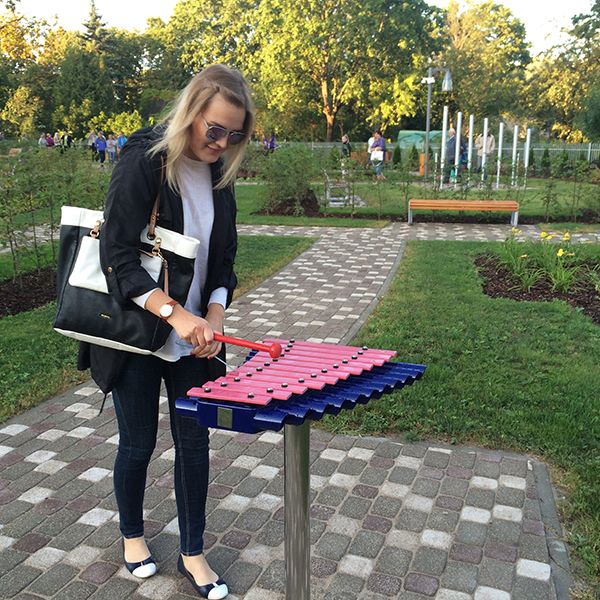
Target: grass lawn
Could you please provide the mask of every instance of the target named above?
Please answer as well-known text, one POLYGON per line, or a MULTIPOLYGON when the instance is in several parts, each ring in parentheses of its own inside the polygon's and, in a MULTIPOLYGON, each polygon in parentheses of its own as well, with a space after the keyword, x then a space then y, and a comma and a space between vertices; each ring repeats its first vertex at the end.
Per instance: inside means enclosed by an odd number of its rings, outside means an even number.
POLYGON ((236 201, 238 209, 237 222, 241 224, 256 225, 282 225, 335 227, 383 227, 389 224, 387 220, 377 220, 376 214, 370 219, 351 219, 341 216, 336 218, 332 211, 332 215, 327 218, 317 217, 306 217, 258 215, 254 213, 260 210, 266 190, 266 186, 261 184, 252 185, 237 184, 236 189, 236 201))
MULTIPOLYGON (((484 189, 472 188, 465 192, 459 188, 435 192, 431 187, 425 187, 413 178, 408 181, 400 173, 390 172, 387 181, 376 183, 363 177, 354 183, 354 191, 368 206, 355 208, 356 219, 345 219, 341 216, 350 212, 347 207, 327 208, 327 218, 258 216, 253 213, 259 210, 266 188, 262 183, 237 185, 236 192, 238 207, 238 222, 248 224, 267 224, 341 226, 384 226, 389 218, 406 219, 406 206, 409 198, 436 198, 518 200, 520 204, 520 216, 542 220, 545 212, 543 195, 548 180, 530 179, 526 189, 484 189)), ((574 184, 568 181, 555 180, 556 202, 552 204, 549 214, 553 220, 571 221, 574 184)), ((596 210, 600 214, 600 186, 592 184, 579 184, 579 208, 596 210)), ((435 221, 442 221, 449 215, 456 219, 457 212, 435 211, 435 221)), ((431 220, 432 211, 417 211, 417 220, 431 220)), ((323 184, 315 180, 314 187, 318 196, 324 196, 323 184)), ((495 213, 496 222, 510 221, 509 214, 495 213)), ((464 213, 481 217, 482 212, 464 213)))
MULTIPOLYGON (((77 343, 52 331, 52 323, 55 313, 55 304, 51 303, 36 310, 0 319, 0 423, 15 414, 37 404, 41 401, 89 378, 89 373, 76 371, 77 343)), ((289 262, 312 244, 312 240, 308 238, 260 236, 240 236, 236 268, 239 280, 237 295, 245 293, 289 262)))
POLYGON ((410 438, 441 438, 448 441, 511 449, 539 455, 559 469, 557 473, 571 492, 564 510, 571 543, 594 577, 600 577, 600 352, 600 327, 563 302, 539 303, 490 298, 484 295, 471 257, 494 248, 494 244, 455 242, 410 242, 393 285, 354 343, 374 347, 398 349, 398 360, 428 364, 424 379, 416 385, 325 422, 330 430, 369 434, 386 432, 407 433, 410 438))
POLYGON ((539 223, 537 226, 540 231, 552 232, 553 231, 563 232, 568 231, 572 233, 593 233, 600 232, 600 224, 585 224, 566 222, 562 223, 558 222, 556 223, 539 223))

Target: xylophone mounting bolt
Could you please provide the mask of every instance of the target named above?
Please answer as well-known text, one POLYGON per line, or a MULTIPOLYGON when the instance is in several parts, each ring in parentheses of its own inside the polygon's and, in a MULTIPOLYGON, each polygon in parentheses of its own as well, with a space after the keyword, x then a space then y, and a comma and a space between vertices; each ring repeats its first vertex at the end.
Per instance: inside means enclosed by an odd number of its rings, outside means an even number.
POLYGON ((343 359, 342 362, 342 364, 348 364, 348 360, 347 359, 343 359))
POLYGON ((246 373, 245 376, 248 377, 252 377, 252 373, 246 373))
POLYGON ((270 387, 266 389, 266 392, 269 393, 273 393, 274 390, 272 389, 274 388, 270 388, 270 387))
POLYGON ((292 338, 288 341, 293 344, 296 341, 295 338, 292 338))
POLYGON ((357 360, 357 355, 352 355, 351 358, 353 360, 357 360))
POLYGON ((362 355, 364 352, 361 350, 360 349, 357 353, 359 354, 357 355, 362 355))
POLYGON ((258 372, 262 372, 263 370, 263 368, 261 367, 257 367, 256 370, 258 372))
POLYGON ((287 388, 288 386, 288 384, 284 382, 282 384, 281 382, 281 387, 283 388, 287 388))
POLYGON ((252 398, 254 398, 254 394, 251 392, 247 394, 247 397, 251 399, 252 398))
POLYGON ((322 368, 321 371, 323 373, 327 373, 327 369, 326 368, 322 368))
POLYGON ((298 381, 300 383, 304 383, 305 381, 305 379, 303 378, 299 378, 298 381))
POLYGON ((204 390, 205 393, 209 393, 211 392, 211 388, 209 387, 205 387, 204 390))
POLYGON ((234 376, 234 382, 238 382, 240 381, 240 377, 236 376, 235 378, 234 376))
POLYGON ((317 376, 317 374, 315 373, 311 373, 310 376, 312 378, 316 378, 317 376))
POLYGON ((262 364, 266 367, 270 366, 270 362, 265 362, 262 364))
POLYGON ((364 350, 368 350, 368 345, 367 347, 366 345, 361 348, 364 350))
POLYGON ((339 366, 337 363, 333 365, 334 370, 335 369, 339 368, 339 366))
POLYGON ((225 382, 221 382, 220 385, 222 387, 227 387, 227 383, 225 382))

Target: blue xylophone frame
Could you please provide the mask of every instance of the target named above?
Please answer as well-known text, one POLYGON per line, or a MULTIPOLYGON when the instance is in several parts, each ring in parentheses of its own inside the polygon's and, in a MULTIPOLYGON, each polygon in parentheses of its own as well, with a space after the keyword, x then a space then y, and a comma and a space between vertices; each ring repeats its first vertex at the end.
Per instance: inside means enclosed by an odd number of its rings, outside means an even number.
MULTIPOLYGON (((337 414, 344 409, 352 409, 358 404, 364 404, 382 395, 412 384, 423 376, 426 365, 396 362, 387 362, 381 366, 376 366, 358 376, 351 376, 346 380, 333 385, 328 385, 321 390, 310 390, 304 394, 296 394, 286 401, 273 400, 266 406, 253 406, 246 404, 205 399, 195 397, 177 398, 176 409, 181 415, 195 418, 201 426, 247 433, 255 433, 266 430, 277 431, 288 425, 299 425, 308 420, 319 420, 326 414, 337 414)), ((248 356, 247 360, 256 353, 252 352, 248 356)))

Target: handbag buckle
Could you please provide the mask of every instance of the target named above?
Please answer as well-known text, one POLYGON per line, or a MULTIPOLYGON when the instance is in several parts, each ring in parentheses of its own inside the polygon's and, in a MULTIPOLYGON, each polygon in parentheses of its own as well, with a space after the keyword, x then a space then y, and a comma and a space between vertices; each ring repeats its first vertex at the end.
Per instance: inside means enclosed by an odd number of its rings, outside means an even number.
POLYGON ((160 237, 156 237, 154 241, 154 244, 152 249, 151 252, 153 256, 158 256, 158 257, 162 258, 162 256, 160 250, 161 243, 161 239, 160 237))
POLYGON ((93 228, 90 232, 89 236, 95 239, 97 239, 98 238, 102 222, 101 220, 97 220, 93 228))

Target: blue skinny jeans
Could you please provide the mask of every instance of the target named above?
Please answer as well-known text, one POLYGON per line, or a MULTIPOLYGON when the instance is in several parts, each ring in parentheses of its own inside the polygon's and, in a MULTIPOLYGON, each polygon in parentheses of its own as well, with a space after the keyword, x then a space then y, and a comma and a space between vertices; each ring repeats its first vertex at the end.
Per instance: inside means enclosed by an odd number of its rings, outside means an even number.
POLYGON ((182 554, 190 556, 202 554, 209 469, 208 430, 198 425, 194 419, 179 416, 175 410, 175 400, 186 393, 192 387, 201 385, 209 379, 207 360, 185 357, 173 363, 165 361, 156 357, 132 354, 127 361, 112 394, 118 422, 119 444, 114 469, 114 486, 119 513, 121 534, 126 538, 142 537, 144 533, 143 506, 147 470, 157 439, 159 398, 162 379, 167 390, 171 430, 175 449, 174 482, 182 554))

